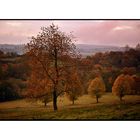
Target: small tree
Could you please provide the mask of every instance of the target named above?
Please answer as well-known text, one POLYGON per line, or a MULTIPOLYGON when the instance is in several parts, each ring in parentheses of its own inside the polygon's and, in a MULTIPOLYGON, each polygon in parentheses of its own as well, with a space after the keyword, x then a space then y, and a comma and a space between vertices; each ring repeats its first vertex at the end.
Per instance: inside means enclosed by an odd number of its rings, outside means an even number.
POLYGON ((46 96, 44 96, 40 98, 38 98, 41 102, 42 100, 42 104, 43 102, 45 107, 46 107, 48 103, 52 101, 52 93, 47 93, 46 96))
POLYGON ((105 93, 105 85, 103 79, 101 77, 97 77, 91 81, 88 88, 88 92, 92 97, 96 97, 96 100, 98 104, 98 100, 102 95, 104 91, 105 93))
POLYGON ((113 85, 112 90, 113 94, 119 97, 120 99, 120 101, 122 101, 122 97, 124 97, 126 95, 132 94, 133 84, 134 84, 134 80, 130 75, 126 75, 122 74, 118 76, 115 81, 113 85))
POLYGON ((82 88, 82 84, 78 75, 77 72, 73 72, 73 74, 71 71, 71 75, 70 73, 66 86, 66 96, 71 102, 72 100, 72 104, 74 104, 74 100, 75 102, 78 98, 78 97, 82 95, 82 90, 83 92, 82 88))
POLYGON ((49 80, 49 79, 44 78, 42 71, 40 74, 36 69, 30 74, 32 75, 28 78, 27 83, 27 88, 25 92, 25 95, 23 95, 29 99, 31 99, 31 101, 40 101, 45 104, 44 105, 44 106, 48 105, 46 104, 52 101, 52 86, 50 81, 49 80))

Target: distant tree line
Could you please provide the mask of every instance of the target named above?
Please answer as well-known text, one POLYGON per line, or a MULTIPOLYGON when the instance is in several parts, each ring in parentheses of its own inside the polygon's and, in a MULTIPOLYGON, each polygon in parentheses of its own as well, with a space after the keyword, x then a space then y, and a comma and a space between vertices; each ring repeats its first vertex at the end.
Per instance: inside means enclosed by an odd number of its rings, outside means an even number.
POLYGON ((95 55, 89 56, 86 57, 81 59, 78 64, 79 68, 79 71, 81 75, 82 80, 84 83, 86 89, 88 85, 87 85, 89 80, 94 78, 99 75, 102 77, 105 83, 107 93, 112 91, 112 87, 115 80, 120 74, 126 74, 135 76, 135 79, 138 83, 139 79, 138 81, 140 74, 140 49, 138 49, 139 43, 136 48, 131 48, 128 50, 124 52, 114 52, 96 53, 95 55))

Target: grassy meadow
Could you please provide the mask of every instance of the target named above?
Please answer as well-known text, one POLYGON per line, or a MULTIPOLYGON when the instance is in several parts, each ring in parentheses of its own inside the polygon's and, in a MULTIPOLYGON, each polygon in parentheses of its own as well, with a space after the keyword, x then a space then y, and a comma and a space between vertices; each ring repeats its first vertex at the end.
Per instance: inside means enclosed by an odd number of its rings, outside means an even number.
POLYGON ((65 97, 59 97, 58 100, 58 111, 53 111, 52 105, 52 101, 45 107, 43 103, 37 102, 30 102, 24 99, 21 100, 11 101, 0 103, 0 119, 3 120, 29 120, 54 120, 65 120, 69 119, 76 120, 86 119, 97 120, 128 120, 132 119, 137 120, 140 118, 140 96, 136 95, 129 95, 124 97, 125 102, 124 103, 120 103, 119 99, 115 96, 114 96, 110 93, 106 93, 103 97, 99 99, 99 103, 97 104, 95 99, 90 97, 89 95, 85 95, 81 97, 76 101, 74 105, 65 97))

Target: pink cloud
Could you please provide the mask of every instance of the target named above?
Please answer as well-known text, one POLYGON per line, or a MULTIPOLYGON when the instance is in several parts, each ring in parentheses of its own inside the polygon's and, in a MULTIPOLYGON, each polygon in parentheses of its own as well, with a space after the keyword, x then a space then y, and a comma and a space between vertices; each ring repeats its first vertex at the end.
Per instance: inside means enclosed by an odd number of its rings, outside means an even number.
POLYGON ((77 43, 96 44, 107 44, 112 45, 110 44, 117 45, 122 45, 120 46, 127 44, 134 45, 140 42, 139 35, 140 37, 140 20, 79 20, 81 21, 73 20, 69 20, 65 21, 61 20, 50 21, 42 20, 35 21, 31 20, 26 21, 20 20, 18 21, 14 20, 1 20, 0 23, 0 43, 25 43, 29 41, 29 39, 27 39, 33 35, 35 35, 40 31, 40 27, 49 25, 52 23, 57 24, 60 28, 62 30, 68 33, 72 31, 73 31, 74 36, 78 39, 77 43))
POLYGON ((138 28, 140 24, 140 21, 107 21, 96 25, 92 24, 84 24, 86 25, 80 28, 77 35, 79 36, 81 42, 84 42, 98 44, 111 44, 125 45, 126 43, 132 45, 133 45, 139 42, 140 40, 139 38, 140 34, 140 28, 138 28), (113 30, 116 29, 118 30, 113 30))

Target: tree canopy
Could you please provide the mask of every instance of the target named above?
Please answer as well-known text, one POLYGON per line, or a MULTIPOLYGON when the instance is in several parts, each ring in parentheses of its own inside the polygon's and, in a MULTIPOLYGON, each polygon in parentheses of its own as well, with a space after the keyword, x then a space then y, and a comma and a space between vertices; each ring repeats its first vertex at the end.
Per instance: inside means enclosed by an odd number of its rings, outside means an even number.
POLYGON ((92 97, 96 97, 97 102, 98 104, 98 98, 102 97, 101 96, 105 91, 105 86, 104 82, 102 78, 98 76, 99 77, 97 77, 92 80, 91 81, 88 88, 88 92, 92 97))
POLYGON ((58 27, 53 24, 48 27, 42 27, 40 32, 36 37, 32 37, 30 41, 26 46, 27 50, 28 50, 27 55, 29 58, 29 63, 31 70, 32 75, 41 73, 45 81, 49 81, 49 85, 51 85, 52 90, 53 104, 54 110, 57 110, 57 97, 64 92, 65 85, 66 81, 67 69, 69 69, 73 67, 75 67, 75 62, 74 58, 78 58, 79 56, 77 52, 76 51, 76 47, 74 43, 72 34, 67 35, 63 32, 60 31, 58 27), (36 73, 33 72, 36 71, 36 73))
POLYGON ((124 97, 126 95, 132 94, 132 88, 133 90, 134 82, 135 82, 132 76, 128 75, 126 75, 122 74, 118 76, 115 81, 113 85, 112 90, 113 94, 119 97, 120 99, 121 101, 123 96, 124 97))
POLYGON ((74 103, 74 101, 78 99, 78 97, 82 95, 83 92, 82 83, 76 70, 75 71, 71 71, 71 74, 67 76, 68 80, 66 86, 66 95, 69 100, 72 101, 73 105, 74 103))

